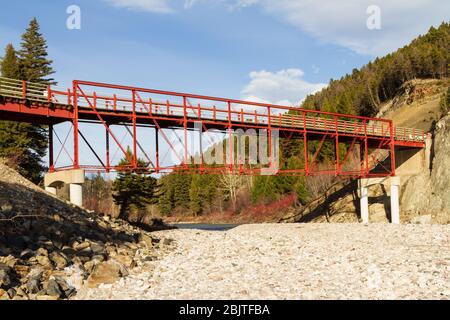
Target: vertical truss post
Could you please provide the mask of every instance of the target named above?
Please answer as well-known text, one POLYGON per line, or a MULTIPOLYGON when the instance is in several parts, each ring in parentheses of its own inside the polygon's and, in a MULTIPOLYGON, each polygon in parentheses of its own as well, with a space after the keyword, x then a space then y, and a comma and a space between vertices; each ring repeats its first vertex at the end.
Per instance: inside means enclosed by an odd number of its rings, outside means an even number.
POLYGON ((155 167, 156 173, 159 173, 160 166, 159 157, 159 131, 158 127, 155 126, 155 148, 156 168, 155 167))
POLYGON ((54 155, 53 136, 53 124, 51 124, 48 126, 49 130, 49 135, 48 139, 49 147, 49 170, 50 172, 54 172, 54 155))
POLYGON ((395 154, 395 138, 393 125, 393 121, 391 120, 389 121, 390 137, 390 144, 391 162, 391 176, 395 176, 396 165, 395 154))
POLYGON ((338 117, 336 116, 334 116, 335 124, 335 176, 339 175, 340 168, 339 161, 339 138, 338 121, 338 117))
POLYGON ((27 82, 24 80, 22 80, 22 98, 25 99, 26 99, 27 91, 27 82))
POLYGON ((138 164, 137 161, 137 139, 136 132, 137 134, 136 125, 136 97, 135 90, 132 90, 132 120, 133 140, 133 164, 132 162, 133 168, 135 168, 136 169, 138 164))
POLYGON ((199 135, 199 144, 200 160, 201 160, 200 167, 200 172, 204 173, 204 163, 203 146, 202 136, 203 132, 203 126, 201 125, 199 129, 200 130, 199 135))
POLYGON ((229 100, 227 105, 228 107, 228 122, 229 142, 229 151, 230 155, 229 162, 229 169, 231 173, 233 170, 233 160, 234 158, 233 153, 234 143, 232 133, 232 121, 231 116, 232 118, 231 109, 231 103, 229 100))
POLYGON ((73 81, 73 129, 74 147, 73 168, 75 169, 79 169, 79 155, 78 126, 78 83, 75 81, 73 81))
POLYGON ((272 154, 272 140, 271 117, 271 109, 270 107, 271 106, 267 107, 268 117, 268 131, 267 129, 268 135, 268 145, 269 151, 268 149, 269 161, 269 168, 271 168, 273 163, 272 154))
POLYGON ((188 149, 187 130, 187 97, 185 96, 183 96, 183 115, 184 119, 183 123, 184 139, 184 158, 185 168, 189 167, 188 166, 188 149))
POLYGON ((105 135, 106 141, 105 140, 106 148, 106 172, 109 173, 110 171, 111 164, 110 163, 110 147, 109 130, 109 124, 107 124, 107 128, 105 129, 106 137, 105 135))
POLYGON ((368 149, 368 145, 367 128, 367 120, 365 119, 363 120, 364 128, 364 146, 365 144, 364 153, 364 176, 367 176, 369 172, 369 165, 368 161, 369 161, 368 149))
POLYGON ((306 112, 303 112, 303 127, 304 145, 304 153, 305 171, 305 175, 307 176, 309 175, 308 156, 307 136, 306 121, 306 112))

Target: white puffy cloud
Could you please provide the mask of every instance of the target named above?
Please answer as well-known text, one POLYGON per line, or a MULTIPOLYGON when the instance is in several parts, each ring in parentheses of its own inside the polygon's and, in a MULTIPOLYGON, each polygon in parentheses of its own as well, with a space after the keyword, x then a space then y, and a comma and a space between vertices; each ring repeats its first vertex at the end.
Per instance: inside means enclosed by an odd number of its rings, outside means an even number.
POLYGON ((332 0, 323 0, 319 2, 312 0, 293 1, 289 0, 260 0, 259 2, 268 13, 277 15, 289 23, 324 41, 334 43, 348 48, 360 54, 383 55, 405 45, 418 35, 426 32, 431 25, 437 25, 447 20, 450 12, 450 2, 437 0, 403 0, 399 1, 385 0, 338 1, 332 0), (367 13, 367 8, 374 5, 380 9, 381 29, 370 30, 367 26, 367 21, 373 12, 367 13))
MULTIPOLYGON (((425 33, 431 25, 436 26, 444 21, 448 21, 450 10, 450 1, 434 0, 361 0, 357 1, 353 0, 323 0, 319 2, 315 0, 185 0, 181 2, 186 10, 207 3, 215 3, 222 4, 231 12, 235 10, 244 10, 248 7, 259 6, 266 14, 276 17, 326 43, 332 43, 349 49, 360 54, 383 55, 405 45, 418 35, 425 33), (373 13, 367 10, 370 6, 375 6, 380 9, 381 28, 370 30, 367 26, 367 21, 373 13)), ((176 4, 176 0, 103 0, 115 6, 157 13, 170 13, 175 10, 171 6, 176 4)))
POLYGON ((169 0, 104 0, 104 1, 113 5, 119 7, 130 9, 155 13, 172 13, 173 11, 169 4, 169 0))
POLYGON ((319 91, 327 85, 323 83, 310 83, 303 79, 304 73, 301 69, 294 68, 282 70, 275 72, 263 71, 254 71, 250 73, 250 81, 243 89, 241 93, 245 100, 250 101, 268 103, 291 106, 298 105, 307 95, 319 91))
POLYGON ((435 26, 448 19, 450 11, 450 1, 434 0, 361 0, 357 1, 315 0, 203 0, 201 1, 219 2, 223 3, 230 9, 243 9, 250 6, 259 6, 268 14, 278 17, 283 21, 302 30, 324 42, 336 44, 350 49, 358 54, 383 55, 405 45, 418 35, 426 33, 431 24, 435 26), (380 9, 381 29, 368 30, 367 21, 373 13, 367 10, 371 6, 376 6, 380 9))

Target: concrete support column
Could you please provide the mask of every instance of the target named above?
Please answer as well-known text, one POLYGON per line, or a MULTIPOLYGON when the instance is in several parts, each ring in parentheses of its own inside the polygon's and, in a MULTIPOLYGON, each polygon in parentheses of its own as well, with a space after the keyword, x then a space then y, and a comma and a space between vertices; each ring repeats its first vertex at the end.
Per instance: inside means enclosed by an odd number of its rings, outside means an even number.
POLYGON ((398 177, 391 177, 390 201, 391 207, 391 223, 395 224, 399 224, 400 222, 400 217, 399 196, 399 192, 400 178, 398 177))
POLYGON ((70 201, 71 203, 80 207, 82 207, 83 202, 82 195, 82 184, 72 183, 70 185, 69 196, 70 194, 70 201))
POLYGON ((363 184, 361 180, 359 181, 360 187, 360 211, 361 218, 363 223, 369 223, 369 215, 368 196, 368 187, 363 184))
POLYGON ((46 191, 54 195, 57 195, 57 189, 56 187, 52 187, 47 186, 45 187, 45 191, 46 191))

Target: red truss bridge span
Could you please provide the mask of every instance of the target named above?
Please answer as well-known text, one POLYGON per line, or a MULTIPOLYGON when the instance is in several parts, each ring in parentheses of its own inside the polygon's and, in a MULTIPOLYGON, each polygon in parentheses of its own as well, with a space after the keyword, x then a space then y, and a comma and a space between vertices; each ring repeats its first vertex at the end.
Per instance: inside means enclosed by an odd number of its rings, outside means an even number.
MULTIPOLYGON (((292 168, 281 163, 274 174, 283 175, 310 175, 329 174, 364 178, 395 176, 395 150, 424 148, 427 135, 423 131, 412 128, 394 127, 392 120, 326 112, 285 106, 127 86, 74 80, 72 88, 63 91, 51 86, 0 77, 0 119, 46 125, 49 129, 49 163, 51 172, 64 170, 79 169, 108 172, 122 170, 145 171, 153 173, 176 171, 210 173, 230 172, 240 174, 261 174, 262 165, 237 164, 233 161, 227 161, 222 165, 217 164, 210 166, 203 164, 190 165, 189 136, 201 122, 201 132, 214 128, 231 137, 235 129, 264 129, 267 135, 269 158, 273 158, 271 133, 276 130, 281 142, 294 139, 297 143, 301 167, 292 168), (332 147, 336 159, 328 168, 319 168, 317 163, 325 146, 332 147), (57 135, 60 149, 56 150, 54 126, 65 122, 70 123, 70 139, 61 139, 57 135), (127 147, 112 127, 124 127, 132 141, 130 145, 132 154, 127 153, 127 147), (95 124, 99 131, 95 136, 83 134, 79 123, 95 124), (176 153, 177 163, 166 164, 161 158, 163 150, 176 153), (128 165, 120 166, 117 159, 112 157, 112 146, 123 157, 128 157, 128 165), (170 131, 182 132, 181 137, 177 134, 178 141, 182 146, 182 151, 176 149, 169 135, 170 131), (62 151, 70 158, 70 164, 58 165, 58 158, 62 151), (86 146, 93 156, 88 157, 80 152, 80 143, 86 146), (137 130, 142 127, 151 130, 153 134, 139 135, 137 130), (146 162, 144 168, 138 160, 139 152, 146 162), (104 141, 100 146, 95 143, 99 137, 104 141), (70 140, 70 149, 65 143, 70 140), (94 159, 95 163, 85 163, 94 159)), ((229 150, 232 158, 234 150, 229 150)))

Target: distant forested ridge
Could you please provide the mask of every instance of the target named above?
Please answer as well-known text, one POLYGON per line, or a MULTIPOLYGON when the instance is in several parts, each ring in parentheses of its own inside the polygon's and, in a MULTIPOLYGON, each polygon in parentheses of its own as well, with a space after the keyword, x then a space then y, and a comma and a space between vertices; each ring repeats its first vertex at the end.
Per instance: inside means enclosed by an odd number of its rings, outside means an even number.
POLYGON ((443 23, 437 28, 431 27, 427 34, 419 36, 409 44, 382 58, 378 58, 359 69, 353 69, 352 73, 344 76, 338 80, 331 80, 328 86, 319 92, 308 96, 302 104, 304 108, 334 112, 372 116, 378 111, 380 104, 394 97, 398 90, 404 82, 416 78, 440 78, 449 77, 450 49, 450 23, 443 23))

